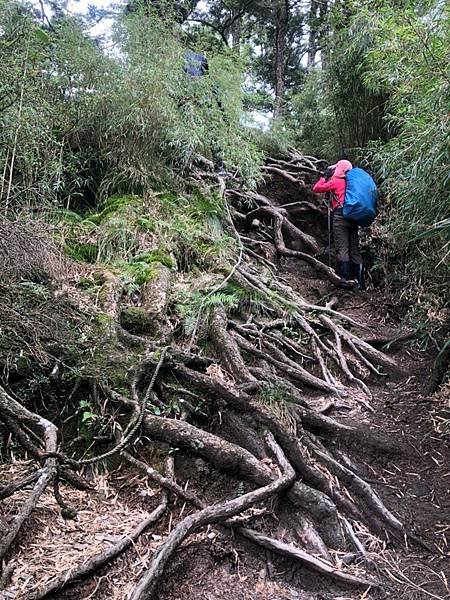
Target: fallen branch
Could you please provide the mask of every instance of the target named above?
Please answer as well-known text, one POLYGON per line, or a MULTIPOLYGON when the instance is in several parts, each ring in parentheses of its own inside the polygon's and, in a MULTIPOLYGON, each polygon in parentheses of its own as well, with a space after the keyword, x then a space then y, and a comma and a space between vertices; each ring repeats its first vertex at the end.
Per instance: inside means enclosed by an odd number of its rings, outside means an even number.
MULTIPOLYGON (((167 492, 163 491, 161 502, 156 509, 131 532, 125 536, 118 542, 107 549, 106 551, 99 553, 80 565, 61 573, 47 584, 31 591, 27 596, 27 600, 40 600, 46 597, 50 594, 61 590, 77 580, 87 577, 116 558, 135 542, 150 527, 156 524, 167 510, 168 498, 167 492)), ((166 472, 170 473, 173 469, 173 465, 166 463, 166 472)), ((168 459, 172 462, 172 458, 168 459)))

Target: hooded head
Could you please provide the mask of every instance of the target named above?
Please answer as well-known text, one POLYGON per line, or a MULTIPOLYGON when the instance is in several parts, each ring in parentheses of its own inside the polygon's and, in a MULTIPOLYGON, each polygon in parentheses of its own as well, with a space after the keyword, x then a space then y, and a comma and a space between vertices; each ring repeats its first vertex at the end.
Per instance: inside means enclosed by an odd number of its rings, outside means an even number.
POLYGON ((344 178, 347 172, 353 168, 352 164, 350 161, 346 160, 339 160, 335 165, 331 165, 331 168, 334 168, 334 177, 343 178, 344 178))

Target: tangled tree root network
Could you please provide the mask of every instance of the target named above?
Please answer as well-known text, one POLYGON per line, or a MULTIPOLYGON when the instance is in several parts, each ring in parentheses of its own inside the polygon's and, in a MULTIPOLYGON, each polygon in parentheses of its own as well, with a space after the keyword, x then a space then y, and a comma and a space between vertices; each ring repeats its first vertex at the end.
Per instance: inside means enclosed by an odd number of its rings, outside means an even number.
MULTIPOLYGON (((310 302, 278 275, 274 262, 277 257, 291 257, 307 263, 320 277, 343 289, 354 285, 341 279, 318 258, 319 243, 312 234, 303 231, 290 220, 290 207, 281 207, 264 195, 243 190, 233 182, 228 188, 219 176, 219 189, 227 197, 230 208, 229 229, 240 243, 240 256, 219 288, 225 296, 200 308, 208 330, 202 334, 208 344, 200 344, 195 331, 189 343, 173 337, 159 341, 125 332, 118 323, 122 292, 119 281, 112 275, 105 279, 104 309, 112 321, 108 333, 123 347, 140 345, 146 349, 130 380, 129 390, 115 389, 111 382, 96 381, 96 392, 122 416, 122 426, 115 428, 114 441, 107 451, 89 458, 75 459, 59 441, 57 425, 29 410, 4 387, 0 387, 0 417, 6 429, 35 461, 36 469, 23 478, 0 488, 1 500, 26 489, 30 491, 11 524, 1 532, 2 596, 6 599, 18 540, 45 489, 51 488, 65 518, 76 518, 76 511, 63 500, 68 485, 91 492, 86 473, 89 466, 114 456, 138 471, 161 489, 160 504, 143 522, 107 550, 27 591, 24 598, 38 600, 62 589, 108 565, 162 518, 172 497, 179 497, 190 508, 161 542, 131 595, 132 600, 156 599, 158 582, 177 549, 192 533, 209 525, 263 548, 344 585, 364 589, 380 586, 372 572, 362 574, 336 561, 336 551, 363 559, 367 551, 358 534, 360 523, 375 534, 401 544, 407 537, 421 543, 389 510, 346 453, 346 448, 369 447, 377 453, 397 450, 395 442, 327 416, 325 409, 350 397, 364 411, 373 411, 367 378, 400 371, 394 360, 367 341, 368 325, 338 311, 333 296, 319 305, 310 302), (143 459, 137 448, 160 442, 207 461, 216 470, 239 478, 249 491, 211 504, 197 490, 184 488, 177 480, 176 463, 169 453, 163 474, 143 459), (266 510, 270 499, 271 511, 288 510, 291 526, 299 534, 295 545, 290 537, 276 539, 257 523, 252 529, 252 519, 266 510), (151 410, 164 404, 170 390, 182 390, 185 398, 207 398, 200 415, 186 400, 184 411, 173 414, 151 410), (226 290, 238 290, 251 300, 231 306, 225 302, 226 290), (222 436, 220 428, 210 426, 213 415, 227 421, 227 435, 222 436)), ((306 188, 321 162, 292 151, 286 159, 268 160, 264 172, 306 188)), ((292 209, 310 214, 318 209, 308 195, 292 209)))

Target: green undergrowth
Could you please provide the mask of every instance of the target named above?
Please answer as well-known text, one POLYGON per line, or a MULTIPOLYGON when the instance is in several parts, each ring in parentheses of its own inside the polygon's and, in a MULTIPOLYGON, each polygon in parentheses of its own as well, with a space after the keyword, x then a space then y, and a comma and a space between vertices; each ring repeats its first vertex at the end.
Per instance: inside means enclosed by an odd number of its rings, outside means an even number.
MULTIPOLYGON (((283 315, 288 318, 296 311, 297 307, 275 291, 269 289, 267 295, 257 290, 249 290, 243 288, 235 282, 231 281, 217 290, 218 285, 211 284, 210 289, 197 290, 193 291, 180 290, 174 299, 175 313, 182 325, 184 334, 191 335, 195 328, 198 320, 202 313, 207 314, 213 306, 222 305, 233 315, 251 313, 255 315, 283 315)), ((225 280, 227 272, 222 276, 225 280)))
POLYGON ((198 190, 188 193, 177 193, 170 191, 149 193, 145 198, 134 195, 114 195, 105 200, 96 212, 91 212, 83 216, 67 210, 58 212, 54 217, 58 224, 58 235, 68 256, 80 263, 105 266, 123 278, 126 285, 140 287, 157 277, 161 264, 169 269, 187 273, 197 270, 211 270, 225 266, 234 253, 236 242, 224 232, 222 225, 225 208, 223 201, 213 192, 208 195, 198 190))
POLYGON ((105 426, 104 407, 92 399, 98 397, 93 391, 98 382, 106 384, 120 393, 129 395, 130 374, 141 360, 144 348, 127 348, 120 344, 115 336, 111 335, 111 321, 106 314, 84 310, 72 293, 64 294, 57 282, 43 275, 37 279, 25 279, 15 282, 0 283, 0 363, 1 383, 21 400, 30 409, 44 414, 61 427, 70 414, 69 430, 64 426, 65 436, 74 437, 81 436, 88 440, 100 434, 105 426), (84 407, 80 403, 84 400, 88 403, 84 407))
POLYGON ((67 298, 55 295, 52 283, 30 280, 23 280, 16 282, 0 283, 0 363, 9 373, 13 373, 17 376, 31 376, 45 371, 57 362, 65 363, 75 370, 80 357, 84 352, 84 343, 89 324, 89 318, 78 310, 67 298))
POLYGON ((275 386, 264 385, 258 393, 258 401, 262 404, 291 431, 295 432, 296 428, 295 421, 289 411, 289 406, 295 403, 290 395, 275 386))

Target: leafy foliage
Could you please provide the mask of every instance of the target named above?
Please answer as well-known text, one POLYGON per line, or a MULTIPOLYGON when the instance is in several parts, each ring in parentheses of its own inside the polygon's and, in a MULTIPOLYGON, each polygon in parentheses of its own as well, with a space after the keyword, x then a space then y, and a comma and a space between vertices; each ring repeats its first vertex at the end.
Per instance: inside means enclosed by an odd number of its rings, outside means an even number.
POLYGON ((121 16, 116 23, 116 55, 106 53, 86 34, 83 20, 60 14, 45 31, 30 7, 14 0, 4 0, 0 18, 0 58, 2 62, 2 80, 0 84, 0 171, 2 178, 0 197, 4 214, 28 206, 45 205, 81 209, 115 193, 140 193, 162 180, 174 181, 173 169, 182 174, 199 152, 225 165, 248 179, 250 186, 259 178, 258 167, 261 158, 246 129, 241 126, 241 64, 231 53, 223 52, 210 58, 210 76, 196 80, 190 79, 183 70, 185 47, 182 32, 168 19, 162 20, 142 7, 130 14, 121 16))
POLYGON ((437 283, 443 282, 448 274, 447 264, 450 253, 450 209, 448 198, 450 179, 450 132, 448 120, 448 107, 450 103, 450 49, 448 43, 450 32, 448 12, 442 4, 433 2, 417 3, 410 2, 400 9, 387 8, 372 15, 372 29, 375 44, 366 57, 370 68, 366 75, 366 84, 373 90, 387 92, 389 96, 386 119, 395 134, 385 145, 373 144, 371 157, 384 184, 384 190, 391 206, 387 226, 393 243, 399 251, 405 253, 409 271, 415 271, 420 276, 429 277, 431 267, 435 268, 433 276, 437 283))
POLYGON ((100 81, 113 76, 114 65, 82 31, 79 21, 68 17, 55 21, 52 30, 43 31, 28 8, 17 2, 5 2, 0 15, 0 58, 2 62, 2 81, 0 89, 0 171, 3 175, 0 192, 0 201, 5 214, 18 207, 64 203, 68 206, 74 197, 79 197, 91 185, 92 175, 87 169, 93 159, 91 149, 84 139, 88 131, 90 137, 94 118, 97 113, 97 95, 92 91, 99 88, 100 81))
POLYGON ((450 249, 450 225, 448 193, 450 179, 448 109, 450 104, 449 35, 448 7, 444 3, 433 0, 406 0, 399 2, 385 0, 378 2, 336 2, 323 25, 327 33, 323 50, 323 68, 309 73, 303 86, 293 97, 291 121, 296 133, 297 143, 303 150, 328 157, 331 162, 346 156, 374 172, 382 193, 379 218, 369 239, 372 253, 376 254, 375 269, 384 273, 384 281, 395 286, 406 300, 414 302, 418 294, 434 295, 443 303, 448 272, 448 261, 450 249))

